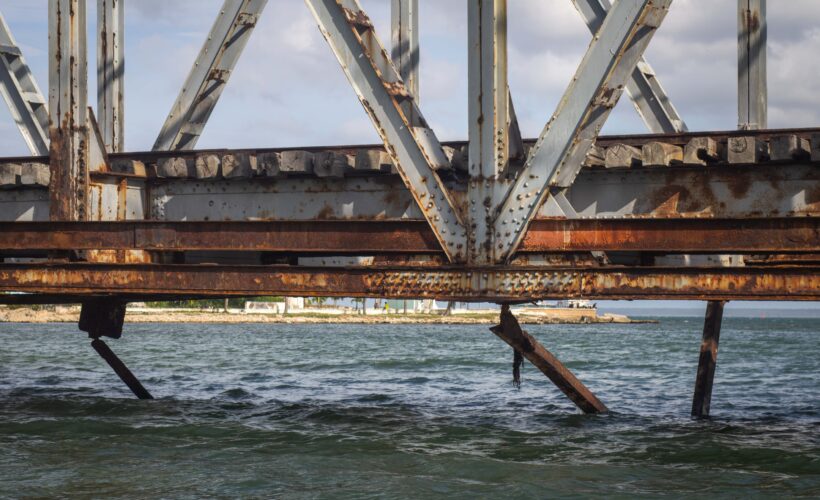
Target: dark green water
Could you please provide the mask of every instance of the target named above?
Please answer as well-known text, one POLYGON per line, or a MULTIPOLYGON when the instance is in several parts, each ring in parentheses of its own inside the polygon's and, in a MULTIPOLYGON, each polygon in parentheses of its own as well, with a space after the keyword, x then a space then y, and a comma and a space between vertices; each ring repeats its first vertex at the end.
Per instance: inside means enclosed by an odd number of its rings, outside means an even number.
POLYGON ((658 325, 529 326, 529 330, 566 363, 613 411, 605 416, 583 416, 532 366, 524 366, 521 391, 511 388, 511 351, 482 326, 238 325, 129 325, 122 340, 109 342, 159 400, 136 402, 73 325, 0 325, 0 496, 5 497, 392 497, 433 498, 597 496, 622 497, 670 495, 676 497, 820 496, 820 368, 817 319, 725 319, 710 421, 688 419, 702 323, 701 318, 668 318, 658 325))

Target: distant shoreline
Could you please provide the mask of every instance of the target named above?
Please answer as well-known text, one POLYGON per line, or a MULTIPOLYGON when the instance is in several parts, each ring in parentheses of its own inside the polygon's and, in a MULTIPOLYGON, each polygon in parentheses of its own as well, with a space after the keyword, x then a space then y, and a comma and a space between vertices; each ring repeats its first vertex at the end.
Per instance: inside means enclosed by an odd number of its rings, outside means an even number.
MULTIPOLYGON (((128 310, 125 323, 212 323, 239 324, 243 323, 300 324, 494 324, 498 322, 498 313, 459 314, 446 316, 442 314, 371 314, 367 315, 355 314, 323 314, 319 312, 285 314, 277 314, 211 311, 185 311, 141 309, 128 310)), ((521 324, 590 324, 613 323, 621 324, 640 323, 658 323, 655 319, 633 319, 623 315, 612 314, 594 315, 581 315, 558 312, 554 310, 546 313, 519 311, 518 318, 521 324)), ((11 323, 76 323, 80 314, 76 308, 60 308, 53 310, 25 308, 0 308, 0 322, 11 323)))

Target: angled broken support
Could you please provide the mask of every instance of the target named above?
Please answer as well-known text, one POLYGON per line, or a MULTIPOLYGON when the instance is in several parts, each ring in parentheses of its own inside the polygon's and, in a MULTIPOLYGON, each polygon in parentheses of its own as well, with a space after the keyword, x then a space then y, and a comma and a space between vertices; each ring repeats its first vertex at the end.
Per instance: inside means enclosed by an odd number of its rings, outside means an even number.
POLYGON ((267 0, 225 0, 217 18, 165 122, 153 147, 154 151, 183 150, 193 149, 201 134, 254 28, 267 0))
POLYGON ((124 148, 124 31, 124 0, 97 0, 97 112, 101 134, 108 152, 122 152, 124 148))
POLYGON ((709 416, 712 391, 717 359, 720 332, 725 302, 719 301, 709 301, 707 305, 698 367, 697 371, 691 415, 696 418, 705 418, 709 416))
POLYGON ((32 155, 45 156, 49 154, 48 120, 48 113, 45 99, 35 81, 33 76, 1 13, 0 15, 0 91, 10 110, 11 114, 23 137, 32 155))
MULTIPOLYGON (((658 80, 653 69, 645 59, 641 57, 627 84, 626 89, 639 115, 652 133, 678 133, 687 131, 687 127, 658 80)), ((610 0, 572 0, 576 8, 582 16, 587 26, 594 35, 598 32, 611 6, 610 0)))
POLYGON ((586 53, 576 74, 553 115, 529 155, 525 168, 519 175, 494 220, 496 255, 497 260, 506 260, 510 258, 522 239, 531 220, 550 190, 570 187, 579 171, 582 161, 624 89, 640 58, 666 14, 672 0, 621 0, 613 6, 586 53))
POLYGON ((443 183, 436 173, 435 169, 446 167, 447 159, 437 138, 424 119, 414 100, 377 37, 372 23, 355 0, 305 0, 316 20, 323 35, 328 42, 385 145, 386 150, 450 260, 461 261, 465 259, 467 243, 466 230, 443 183), (418 125, 413 126, 401 104, 412 106, 412 115, 418 117, 418 125))
POLYGON ((608 412, 607 407, 568 369, 559 360, 528 333, 521 328, 516 318, 511 312, 508 304, 504 304, 502 307, 500 324, 489 329, 535 366, 545 375, 571 400, 585 413, 590 414, 608 412))

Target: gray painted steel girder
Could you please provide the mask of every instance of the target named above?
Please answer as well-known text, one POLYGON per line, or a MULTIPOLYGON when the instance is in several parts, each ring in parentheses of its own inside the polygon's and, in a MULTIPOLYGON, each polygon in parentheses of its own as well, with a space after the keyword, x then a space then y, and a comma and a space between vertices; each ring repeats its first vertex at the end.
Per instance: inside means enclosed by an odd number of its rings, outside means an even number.
POLYGON ((27 146, 33 155, 46 156, 49 152, 48 123, 48 113, 45 99, 36 83, 32 74, 18 47, 4 18, 0 12, 0 91, 10 110, 12 117, 20 131, 27 146))
POLYGON ((464 260, 467 247, 467 232, 445 187, 434 170, 446 164, 446 157, 439 142, 425 120, 376 35, 373 25, 356 0, 305 0, 319 26, 385 145, 386 150, 450 260, 455 262, 464 260), (402 102, 411 106, 413 115, 418 117, 419 126, 412 126, 402 108, 402 102))
POLYGON ((572 184, 589 149, 596 139, 607 117, 616 104, 629 78, 656 30, 664 18, 672 0, 620 0, 610 10, 604 22, 587 51, 571 83, 550 120, 530 153, 525 168, 519 175, 494 221, 496 254, 500 260, 508 259, 514 252, 524 235, 528 224, 551 189, 567 188, 572 184))
MULTIPOLYGON (((678 113, 656 76, 654 71, 647 61, 641 56, 626 86, 626 90, 641 118, 652 133, 678 133, 688 131, 685 123, 678 113)), ((607 13, 611 7, 610 0, 572 0, 591 32, 595 35, 603 23, 607 13)))
POLYGON ((108 152, 122 152, 124 148, 124 83, 125 79, 124 68, 125 59, 124 54, 124 4, 124 0, 97 0, 97 116, 102 137, 108 152))
POLYGON ((158 151, 193 149, 201 134, 257 22, 259 16, 268 0, 225 0, 213 26, 164 124, 154 145, 153 150, 158 151))

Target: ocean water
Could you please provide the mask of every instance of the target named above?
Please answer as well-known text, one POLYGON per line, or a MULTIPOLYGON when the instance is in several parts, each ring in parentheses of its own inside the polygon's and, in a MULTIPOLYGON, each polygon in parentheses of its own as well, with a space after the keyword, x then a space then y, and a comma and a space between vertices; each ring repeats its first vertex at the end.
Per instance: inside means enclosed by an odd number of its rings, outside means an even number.
POLYGON ((524 364, 520 391, 511 386, 511 350, 482 326, 398 325, 128 325, 123 339, 107 341, 158 399, 136 401, 73 325, 0 324, 0 497, 226 498, 419 498, 643 497, 672 496, 747 497, 820 496, 820 326, 817 319, 724 319, 710 420, 698 421, 688 418, 703 319, 678 317, 647 325, 545 325, 526 328, 561 359, 613 410, 607 415, 583 416, 534 367, 524 364))

